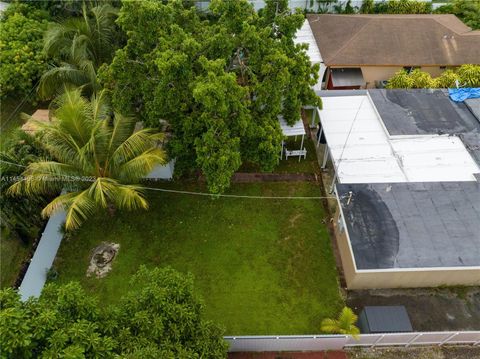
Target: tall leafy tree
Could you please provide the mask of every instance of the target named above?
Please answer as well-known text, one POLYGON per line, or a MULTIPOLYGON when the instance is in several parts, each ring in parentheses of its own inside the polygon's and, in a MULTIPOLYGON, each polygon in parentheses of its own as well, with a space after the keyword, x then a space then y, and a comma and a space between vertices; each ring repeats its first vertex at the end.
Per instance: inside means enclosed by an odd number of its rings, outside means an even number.
POLYGON ((222 330, 214 324, 204 319, 202 305, 194 291, 192 277, 183 275, 171 269, 148 269, 142 267, 131 279, 131 290, 122 297, 117 305, 99 305, 98 300, 84 291, 79 284, 74 282, 61 286, 48 283, 39 299, 32 299, 26 302, 21 302, 17 293, 10 288, 0 291, 0 342, 3 358, 142 358, 226 358, 227 345, 222 336, 222 330))
POLYGON ((126 0, 119 14, 118 23, 128 37, 127 46, 117 51, 112 64, 100 74, 103 84, 112 91, 114 104, 123 111, 135 111, 148 125, 156 127, 163 120, 169 123, 173 134, 168 147, 171 156, 177 158, 176 171, 201 170, 212 192, 222 192, 228 187, 233 173, 246 161, 256 163, 265 171, 271 171, 277 164, 281 146, 282 136, 277 116, 282 114, 289 124, 299 119, 302 104, 321 105, 310 86, 317 80, 318 67, 312 66, 303 46, 293 44, 293 37, 304 21, 303 14, 289 11, 285 0, 267 0, 265 9, 258 15, 247 0, 230 1, 212 0, 208 14, 200 14, 191 3, 173 0, 159 2, 147 0, 141 2, 126 0))
POLYGON ((53 120, 50 124, 38 123, 42 131, 42 141, 46 150, 54 160, 31 162, 22 174, 23 178, 8 188, 11 194, 26 194, 32 196, 42 194, 66 192, 58 196, 43 209, 42 215, 49 216, 61 209, 67 210, 66 229, 77 229, 85 219, 91 216, 98 210, 112 207, 129 210, 149 208, 141 187, 137 183, 157 165, 163 163, 165 158, 163 150, 158 147, 159 141, 163 138, 162 134, 147 128, 135 131, 136 120, 132 117, 126 117, 117 113, 112 113, 105 98, 105 91, 93 96, 90 101, 82 97, 80 89, 68 90, 54 101, 53 120))
POLYGON ((99 88, 96 76, 96 72, 102 64, 110 62, 114 52, 118 29, 114 26, 117 13, 117 9, 108 4, 99 5, 89 9, 84 3, 82 16, 63 19, 61 22, 51 24, 45 34, 43 51, 49 57, 55 60, 48 70, 42 75, 39 88, 40 95, 45 98, 51 98, 67 85, 74 87, 82 86, 85 92, 91 94, 99 88))
POLYGON ((5 11, 2 15, 0 23, 0 99, 4 100, 5 98, 14 96, 23 97, 31 93, 38 80, 47 67, 45 55, 42 52, 42 44, 43 34, 48 25, 49 16, 46 12, 35 9, 25 4, 12 3, 5 11))

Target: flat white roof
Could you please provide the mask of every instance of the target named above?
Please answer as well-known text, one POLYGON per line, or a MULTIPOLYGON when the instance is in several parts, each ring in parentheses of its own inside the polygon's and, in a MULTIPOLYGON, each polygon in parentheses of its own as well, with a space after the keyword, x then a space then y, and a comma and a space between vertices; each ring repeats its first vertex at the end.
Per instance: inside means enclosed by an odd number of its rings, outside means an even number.
POLYGON ((306 133, 303 122, 300 118, 293 126, 288 125, 282 116, 278 116, 278 119, 284 136, 290 137, 291 136, 305 135, 306 133))
POLYGON ((470 155, 459 138, 454 136, 440 135, 410 136, 412 137, 389 136, 368 94, 356 96, 322 97, 323 109, 319 111, 320 118, 333 161, 337 170, 338 179, 340 183, 379 183, 412 182, 469 181, 475 181, 474 173, 479 173, 480 169, 470 155))

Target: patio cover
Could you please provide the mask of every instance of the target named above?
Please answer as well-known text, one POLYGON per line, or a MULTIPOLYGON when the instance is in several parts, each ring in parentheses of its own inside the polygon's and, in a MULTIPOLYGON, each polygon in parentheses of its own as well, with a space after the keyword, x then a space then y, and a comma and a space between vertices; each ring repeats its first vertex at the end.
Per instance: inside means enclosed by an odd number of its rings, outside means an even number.
POLYGON ((300 118, 293 126, 288 125, 281 115, 278 118, 282 131, 283 135, 287 137, 295 136, 304 135, 306 134, 303 122, 300 118))

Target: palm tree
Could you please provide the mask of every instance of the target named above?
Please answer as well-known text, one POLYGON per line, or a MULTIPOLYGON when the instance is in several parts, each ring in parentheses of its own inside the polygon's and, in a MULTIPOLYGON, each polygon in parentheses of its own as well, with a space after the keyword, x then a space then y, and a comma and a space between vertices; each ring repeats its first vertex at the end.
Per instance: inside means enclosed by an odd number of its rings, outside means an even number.
POLYGON ((164 151, 157 146, 163 135, 150 129, 135 130, 136 120, 112 112, 105 99, 105 92, 94 95, 90 101, 81 96, 81 89, 66 91, 54 101, 53 119, 52 123, 37 123, 41 130, 40 136, 45 148, 54 160, 50 161, 40 161, 29 164, 22 174, 23 178, 9 188, 9 193, 35 195, 49 193, 61 193, 43 209, 42 216, 47 217, 62 209, 66 211, 66 230, 77 229, 84 220, 93 215, 96 211, 113 207, 126 210, 147 209, 148 205, 141 186, 137 183, 157 165, 165 162, 164 151))
POLYGON ((104 4, 87 10, 84 4, 83 9, 83 16, 79 18, 73 18, 67 19, 60 23, 54 23, 47 30, 44 39, 44 51, 45 55, 56 60, 60 65, 51 65, 50 69, 42 75, 39 86, 39 95, 44 98, 50 98, 56 94, 67 85, 74 87, 83 87, 84 92, 90 94, 99 88, 96 74, 97 70, 103 63, 107 63, 112 59, 115 48, 116 36, 118 36, 115 25, 115 21, 118 11, 110 5, 104 4))
POLYGON ((358 338, 360 331, 355 325, 358 318, 349 307, 344 307, 340 313, 337 319, 324 319, 321 324, 321 330, 326 333, 350 335, 355 338, 358 338))

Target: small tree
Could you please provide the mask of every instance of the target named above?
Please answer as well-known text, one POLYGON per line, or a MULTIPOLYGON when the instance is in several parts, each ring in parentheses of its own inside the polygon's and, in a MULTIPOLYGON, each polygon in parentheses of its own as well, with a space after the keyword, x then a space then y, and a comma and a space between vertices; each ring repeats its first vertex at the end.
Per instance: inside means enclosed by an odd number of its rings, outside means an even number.
POLYGON ((222 338, 222 331, 219 327, 203 318, 203 306, 194 291, 192 277, 183 275, 169 268, 148 270, 142 266, 137 274, 132 277, 130 285, 131 290, 122 297, 118 305, 99 305, 98 300, 84 291, 80 285, 74 282, 64 285, 48 284, 44 289, 39 299, 22 302, 16 292, 10 288, 0 291, 0 344, 3 358, 187 358, 226 358, 227 343, 222 338))
POLYGON ((339 334, 350 335, 355 338, 358 338, 360 331, 355 325, 358 318, 349 307, 344 307, 340 313, 337 319, 332 319, 328 318, 323 320, 321 324, 321 331, 332 334, 339 334))
POLYGON ((373 14, 375 11, 375 7, 374 0, 363 0, 360 10, 360 13, 365 14, 373 14))
POLYGON ((48 24, 48 13, 34 9, 24 4, 12 3, 5 11, 0 22, 0 97, 2 100, 10 96, 24 97, 30 93, 35 94, 32 90, 43 72, 47 67, 46 62, 46 58, 42 52, 42 44, 43 34, 48 24))

